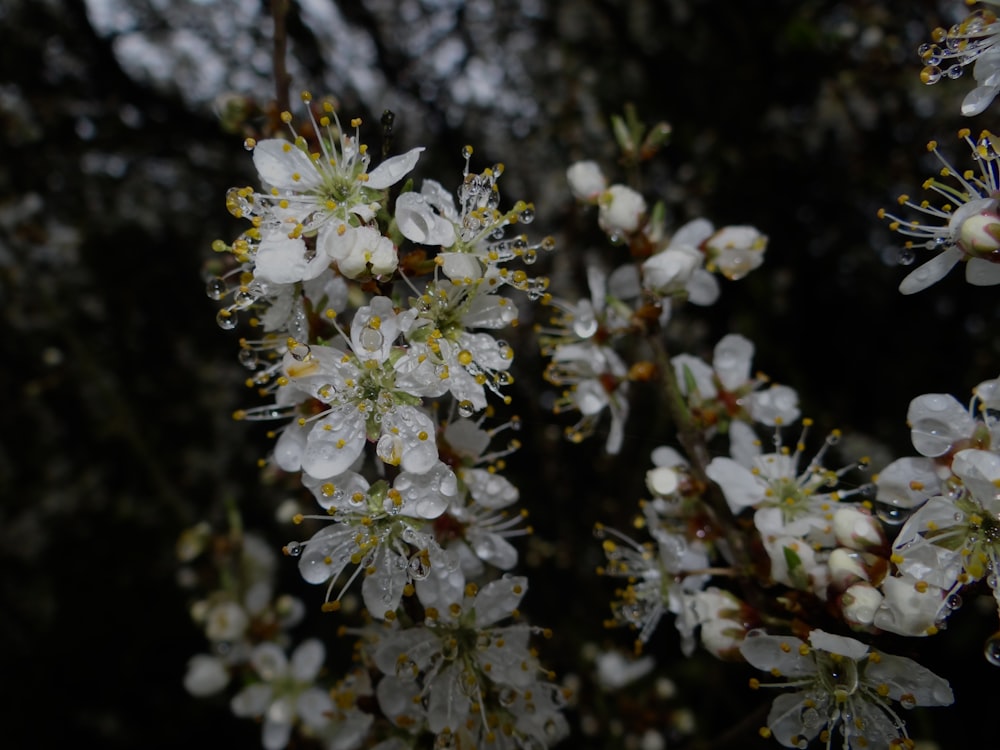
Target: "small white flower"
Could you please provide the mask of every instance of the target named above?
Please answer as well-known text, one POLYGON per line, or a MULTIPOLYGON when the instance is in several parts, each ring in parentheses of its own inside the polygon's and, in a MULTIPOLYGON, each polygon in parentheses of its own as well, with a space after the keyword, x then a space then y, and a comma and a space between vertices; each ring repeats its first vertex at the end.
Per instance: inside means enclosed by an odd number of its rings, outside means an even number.
POLYGON ((720 295, 718 280, 704 267, 706 259, 702 245, 714 231, 711 223, 704 219, 696 219, 680 227, 665 244, 658 236, 659 230, 650 238, 660 249, 642 263, 642 287, 660 297, 668 298, 674 295, 684 295, 688 301, 701 306, 713 305, 720 295))
MULTIPOLYGON (((387 189, 398 182, 414 167, 423 147, 387 159, 369 173, 371 157, 356 132, 353 138, 344 132, 330 103, 324 103, 325 113, 317 123, 309 109, 311 123, 318 136, 318 151, 311 151, 305 139, 292 130, 293 141, 278 139, 249 142, 259 177, 270 192, 257 194, 248 188, 231 190, 226 200, 232 214, 253 219, 257 235, 254 247, 255 277, 262 282, 286 284, 315 278, 335 259, 344 275, 355 278, 371 273, 377 275, 393 272, 398 259, 390 241, 377 241, 362 230, 373 231, 364 226, 374 218, 387 189)), ((281 117, 290 126, 290 112, 281 117)), ((356 131, 361 120, 351 121, 356 131)), ((302 97, 307 104, 312 98, 307 94, 302 97)))
POLYGON ((311 639, 299 644, 289 659, 278 645, 268 642, 258 645, 252 652, 250 661, 260 681, 250 684, 233 697, 230 705, 235 715, 242 717, 262 717, 262 742, 265 750, 280 750, 287 746, 296 722, 312 714, 308 707, 314 702, 326 698, 326 691, 316 686, 315 682, 325 658, 325 648, 320 640, 311 639))
POLYGON ((722 275, 731 280, 739 280, 762 264, 768 238, 752 226, 739 225, 725 227, 715 232, 705 243, 705 250, 707 257, 707 266, 709 270, 718 270, 722 275))
POLYGON ((822 732, 828 733, 825 747, 831 748, 834 735, 841 734, 845 748, 883 750, 902 747, 902 741, 908 739, 904 723, 889 701, 898 701, 904 708, 951 705, 954 696, 947 682, 912 660, 876 651, 856 640, 813 629, 808 643, 792 636, 772 636, 759 631, 749 633, 739 650, 751 665, 776 677, 785 678, 786 683, 766 683, 751 679, 751 687, 791 688, 794 692, 781 695, 774 700, 767 721, 767 732, 785 747, 804 748, 822 732))
MULTIPOLYGON (((906 600, 900 600, 897 591, 887 605, 889 624, 910 609, 935 614, 929 623, 920 622, 926 630, 951 612, 942 606, 942 601, 949 602, 963 586, 986 577, 1000 606, 997 578, 1000 573, 1000 524, 997 520, 1000 515, 1000 455, 986 450, 968 449, 956 453, 951 469, 961 483, 951 494, 931 498, 906 521, 895 540, 891 559, 901 575, 911 579, 918 594, 931 593, 930 602, 915 607, 906 600)), ((883 586, 899 586, 887 579, 883 586)), ((887 600, 891 592, 886 588, 887 600)))
POLYGON ((984 130, 978 141, 972 140, 969 129, 963 129, 959 134, 969 147, 978 166, 978 172, 958 170, 939 153, 936 141, 929 143, 927 148, 943 165, 942 175, 948 176, 958 183, 957 188, 936 178, 929 178, 923 186, 946 199, 946 205, 937 208, 927 200, 916 204, 906 195, 899 196, 898 202, 939 222, 925 224, 900 218, 881 209, 878 216, 890 221, 890 229, 916 239, 906 243, 901 257, 911 262, 914 249, 922 248, 940 252, 903 278, 899 288, 902 294, 912 294, 927 288, 942 279, 960 262, 966 263, 966 281, 972 285, 985 286, 1000 284, 1000 213, 996 196, 1000 190, 1000 158, 994 145, 994 135, 984 130))

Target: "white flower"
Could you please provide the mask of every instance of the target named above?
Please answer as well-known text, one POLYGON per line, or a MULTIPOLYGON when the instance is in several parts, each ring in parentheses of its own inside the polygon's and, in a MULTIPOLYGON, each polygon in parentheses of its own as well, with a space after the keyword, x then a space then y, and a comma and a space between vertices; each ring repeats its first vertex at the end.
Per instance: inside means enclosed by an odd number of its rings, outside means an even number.
MULTIPOLYGON (((912 579, 919 594, 931 591, 938 594, 932 598, 938 605, 936 609, 930 604, 920 606, 920 610, 940 614, 925 626, 935 625, 950 613, 950 609, 941 607, 941 599, 951 602, 959 589, 968 584, 986 577, 996 600, 1000 604, 998 577, 1000 571, 1000 498, 1000 455, 991 451, 968 449, 957 452, 952 463, 952 471, 962 484, 950 494, 931 498, 906 521, 895 540, 891 559, 901 575, 912 579)), ((900 614, 890 609, 889 619, 900 614)))
POLYGON ((284 548, 289 555, 300 556, 299 569, 306 582, 329 585, 327 598, 343 572, 353 565, 354 570, 335 600, 340 599, 356 576, 363 572, 362 598, 370 614, 379 619, 396 610, 407 586, 427 577, 432 568, 454 569, 457 562, 437 544, 433 531, 426 522, 438 518, 457 495, 457 480, 452 471, 439 462, 429 471, 418 474, 399 472, 391 487, 385 479, 370 485, 361 475, 350 472, 325 482, 306 478, 304 482, 313 492, 328 515, 320 518, 334 522, 322 528, 307 541, 290 543, 284 548))
POLYGON ((596 162, 588 160, 573 163, 567 170, 566 175, 572 195, 579 201, 590 203, 596 203, 599 195, 607 188, 607 182, 599 166, 596 162))
POLYGON ((372 661, 384 674, 376 693, 383 713, 401 726, 424 726, 437 736, 439 742, 456 741, 463 747, 488 747, 501 737, 512 738, 518 746, 547 747, 565 735, 566 723, 560 712, 562 701, 557 687, 541 679, 544 674, 530 647, 529 639, 534 629, 522 624, 499 626, 500 621, 513 616, 527 588, 527 578, 505 576, 478 589, 471 585, 458 593, 443 588, 440 600, 425 599, 426 622, 415 627, 380 630, 374 637, 372 661))
POLYGON ((529 278, 524 272, 512 273, 499 266, 518 257, 527 263, 535 262, 539 249, 548 250, 554 248, 554 239, 547 238, 536 244, 529 244, 525 235, 503 238, 505 227, 530 223, 534 218, 534 207, 520 200, 507 212, 499 211, 500 196, 497 182, 503 171, 503 166, 499 164, 478 174, 470 174, 469 166, 472 150, 467 146, 464 151, 466 162, 462 183, 457 191, 458 207, 453 198, 439 183, 429 180, 424 182, 419 193, 407 192, 398 197, 395 208, 395 219, 400 232, 411 241, 440 248, 435 260, 446 277, 457 283, 473 283, 492 272, 491 284, 508 283, 537 299, 543 294, 548 281, 542 278, 529 278))
POLYGON ((351 353, 329 346, 296 346, 285 355, 283 387, 279 391, 279 405, 288 406, 313 399, 329 407, 290 423, 281 434, 275 448, 275 460, 284 471, 302 471, 320 480, 346 472, 362 453, 367 440, 375 442, 377 455, 387 464, 400 466, 405 471, 420 473, 431 468, 437 460, 434 421, 420 408, 421 396, 435 397, 446 392, 447 385, 418 351, 394 345, 402 330, 410 325, 417 312, 410 310, 397 315, 389 298, 376 297, 355 313, 349 337, 351 353))
POLYGON ((495 291, 487 282, 488 277, 466 284, 430 282, 422 294, 411 301, 415 317, 408 323, 405 333, 407 341, 422 352, 433 365, 458 405, 459 411, 466 416, 487 408, 486 388, 503 399, 502 387, 513 381, 508 371, 513 361, 513 349, 504 341, 487 334, 470 330, 476 328, 497 329, 517 324, 518 309, 510 299, 491 292, 495 291))
POLYGON ((598 198, 598 224, 609 236, 618 237, 623 234, 631 234, 638 230, 647 210, 646 202, 642 195, 633 189, 621 184, 613 184, 601 193, 598 198))
POLYGON ((790 423, 799 418, 798 397, 794 390, 786 386, 774 385, 766 389, 761 389, 768 381, 764 376, 751 374, 754 345, 750 340, 738 334, 727 334, 714 346, 712 366, 691 355, 681 354, 671 358, 676 378, 683 394, 687 396, 692 413, 708 430, 728 426, 731 420, 748 419, 770 426, 790 423))
POLYGON ((725 227, 717 231, 705 241, 705 250, 708 270, 718 270, 722 275, 731 280, 739 280, 762 264, 768 238, 752 226, 739 225, 725 227))
POLYGON ((933 42, 921 45, 919 52, 925 66, 920 75, 922 81, 927 84, 937 83, 943 77, 960 78, 964 67, 974 63, 973 75, 978 84, 964 99, 961 110, 963 115, 970 116, 977 115, 986 109, 1000 90, 1000 47, 1000 24, 995 13, 988 9, 978 9, 948 30, 937 28, 932 34, 933 42), (948 65, 949 61, 955 61, 943 70, 942 66, 948 65))
POLYGON ((704 268, 706 258, 702 248, 703 244, 713 233, 712 224, 704 219, 695 219, 679 228, 666 245, 642 263, 642 287, 659 296, 669 297, 673 295, 684 294, 690 302, 703 306, 713 305, 720 293, 718 282, 712 274, 704 268))
POLYGON ((698 623, 690 621, 691 610, 689 595, 701 589, 709 576, 687 572, 702 570, 709 566, 708 550, 701 540, 688 540, 662 523, 650 503, 644 507, 647 525, 655 541, 641 544, 614 529, 598 524, 594 532, 600 539, 608 564, 598 570, 600 574, 626 579, 626 585, 615 593, 618 597, 611 605, 615 624, 624 625, 637 631, 637 646, 647 643, 665 613, 672 612, 678 615, 677 626, 682 635, 684 652, 689 655, 694 649, 693 630, 698 623))
MULTIPOLYGON (((376 240, 361 230, 374 218, 387 189, 398 182, 413 168, 423 147, 387 159, 369 173, 371 157, 356 132, 361 120, 353 120, 354 138, 344 133, 330 102, 324 103, 325 115, 316 123, 309 109, 311 123, 318 137, 318 151, 311 151, 306 139, 292 131, 294 141, 272 139, 249 143, 260 179, 270 191, 258 194, 247 188, 231 190, 226 200, 232 214, 253 219, 257 237, 254 256, 255 277, 264 282, 285 284, 315 278, 334 260, 343 274, 352 278, 390 273, 396 268, 396 254, 391 242, 376 240)), ((283 113, 283 120, 290 124, 291 114, 283 113)), ((308 103, 312 98, 307 94, 302 97, 308 103)))
POLYGON ((265 750, 280 750, 287 746, 297 719, 314 716, 309 709, 310 703, 326 698, 326 692, 314 684, 325 659, 325 650, 321 640, 311 639, 300 644, 288 659, 282 649, 274 643, 266 642, 257 646, 252 653, 250 661, 260 681, 250 684, 233 697, 230 705, 235 715, 242 717, 263 717, 262 742, 265 750))
POLYGON ((916 204, 906 195, 899 196, 898 202, 941 223, 925 224, 900 218, 881 209, 878 216, 890 220, 889 228, 918 241, 907 241, 901 258, 908 262, 912 261, 914 248, 922 248, 940 252, 906 276, 899 286, 900 293, 910 294, 923 290, 945 277, 959 262, 966 262, 966 281, 972 285, 987 286, 1000 284, 1000 215, 996 196, 1000 190, 1000 158, 993 143, 994 135, 984 130, 978 141, 972 140, 969 129, 963 129, 959 134, 968 145, 978 166, 978 173, 958 170, 939 153, 936 142, 928 143, 928 149, 943 165, 942 175, 949 176, 958 183, 956 187, 934 178, 928 179, 923 186, 946 199, 946 205, 937 208, 927 200, 916 204))
POLYGON ((904 722, 889 702, 895 701, 904 707, 950 705, 955 698, 947 682, 912 660, 876 651, 856 640, 813 629, 808 643, 792 636, 772 636, 759 631, 751 632, 740 647, 740 652, 751 665, 776 677, 786 678, 786 683, 766 683, 751 679, 751 687, 787 687, 796 691, 778 696, 773 702, 767 721, 767 732, 785 747, 806 748, 812 739, 824 733, 828 749, 837 733, 843 737, 845 750, 887 750, 902 747, 901 740, 908 739, 904 722))

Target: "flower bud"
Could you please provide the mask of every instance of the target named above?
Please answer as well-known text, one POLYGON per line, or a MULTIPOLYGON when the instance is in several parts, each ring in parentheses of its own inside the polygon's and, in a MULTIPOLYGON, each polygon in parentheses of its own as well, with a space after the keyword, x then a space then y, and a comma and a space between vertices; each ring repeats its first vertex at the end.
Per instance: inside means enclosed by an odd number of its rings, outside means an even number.
POLYGON ((833 521, 834 534, 839 544, 850 549, 864 551, 885 547, 886 540, 880 523, 871 515, 856 508, 843 508, 836 511, 833 521))
POLYGON ((883 601, 883 596, 877 589, 867 582, 858 582, 846 589, 839 600, 842 614, 846 622, 854 628, 863 628, 872 625, 876 614, 883 601))
POLYGON ((606 188, 607 182, 597 163, 593 161, 581 161, 573 164, 567 169, 566 176, 571 192, 577 200, 589 203, 595 203, 600 195, 606 188))
POLYGON ((738 280, 762 264, 768 238, 752 226, 741 225, 724 227, 712 235, 705 244, 708 257, 725 277, 732 280, 738 280))
POLYGON ((646 476, 646 485, 650 492, 656 495, 665 496, 671 495, 678 490, 679 482, 677 472, 670 468, 662 466, 647 471, 646 476))
POLYGON ((831 584, 838 590, 845 590, 859 581, 869 582, 869 576, 860 553, 840 547, 832 551, 828 559, 828 565, 831 584))
POLYGON ((633 233, 639 228, 641 219, 648 208, 642 195, 625 185, 615 184, 602 193, 598 199, 599 209, 598 222, 602 229, 610 235, 616 235, 620 233, 633 233))
POLYGON ((1000 250, 1000 218, 992 210, 972 215, 961 223, 958 233, 958 243, 969 256, 987 256, 1000 250))

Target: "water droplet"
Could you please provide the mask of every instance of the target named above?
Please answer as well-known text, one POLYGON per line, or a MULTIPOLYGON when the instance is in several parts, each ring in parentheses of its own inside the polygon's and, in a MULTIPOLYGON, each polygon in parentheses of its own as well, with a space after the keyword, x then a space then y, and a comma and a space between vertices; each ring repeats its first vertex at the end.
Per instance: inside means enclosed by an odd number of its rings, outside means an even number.
POLYGON ((942 75, 941 69, 935 65, 929 65, 923 69, 920 74, 921 81, 926 84, 933 84, 939 81, 942 75))
POLYGON ((247 348, 245 349, 241 349, 238 354, 238 360, 245 368, 253 370, 259 365, 259 359, 257 353, 251 349, 247 348))
POLYGON ((298 542, 290 542, 283 548, 283 552, 290 557, 300 557, 305 546, 298 542))
POLYGON ((238 291, 234 297, 234 301, 237 306, 242 309, 250 306, 256 301, 257 296, 248 289, 243 288, 238 291))
POLYGON ((226 296, 228 289, 224 280, 217 277, 208 281, 206 285, 206 293, 209 298, 217 301, 222 299, 226 296))
POLYGON ((384 335, 378 330, 367 326, 361 330, 359 337, 359 341, 363 349, 369 352, 373 352, 377 351, 381 348, 384 341, 384 335))
POLYGON ((457 406, 458 414, 464 418, 470 418, 475 412, 474 403, 468 400, 461 400, 457 406))
POLYGON ((535 214, 534 210, 530 208, 526 208, 520 213, 519 218, 520 223, 528 224, 532 222, 535 218, 535 214))
POLYGON ((427 578, 430 573, 430 567, 419 553, 410 558, 407 568, 409 575, 416 580, 422 580, 427 578))
POLYGON ((963 71, 963 67, 959 64, 954 64, 945 70, 945 75, 949 78, 954 80, 962 76, 963 71))
POLYGON ((402 680, 410 681, 416 678, 419 674, 419 670, 415 662, 404 654, 401 654, 396 663, 395 671, 398 678, 402 680))
POLYGON ((216 321, 219 327, 225 330, 231 330, 237 327, 238 321, 237 316, 229 310, 220 310, 216 317, 216 321))
POLYGON ((963 602, 962 597, 958 594, 953 594, 947 598, 945 603, 948 608, 953 611, 958 610, 962 606, 963 602))
POLYGON ((984 657, 991 665, 1000 667, 1000 630, 989 637, 984 644, 984 657))
POLYGON ((517 693, 514 689, 504 686, 499 692, 497 698, 501 706, 508 707, 512 705, 517 700, 517 693))
POLYGON ((899 697, 899 702, 902 707, 906 709, 910 709, 914 708, 917 704, 916 697, 908 693, 903 695, 899 697))
POLYGON ((900 525, 906 521, 910 514, 908 510, 892 506, 882 506, 877 509, 876 514, 879 519, 888 526, 896 526, 900 525))
POLYGON ((897 254, 897 263, 902 266, 910 266, 915 262, 916 254, 912 248, 901 248, 897 254))
POLYGON ((311 354, 311 348, 306 344, 296 342, 289 345, 289 354, 296 360, 301 362, 307 360, 311 354))

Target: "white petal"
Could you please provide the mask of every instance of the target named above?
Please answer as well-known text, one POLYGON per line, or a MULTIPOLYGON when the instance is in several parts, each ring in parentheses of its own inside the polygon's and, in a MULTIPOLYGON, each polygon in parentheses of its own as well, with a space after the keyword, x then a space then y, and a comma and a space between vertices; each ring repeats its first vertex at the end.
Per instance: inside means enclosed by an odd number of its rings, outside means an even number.
POLYGON ((297 682, 311 683, 319 673, 325 659, 325 648, 322 642, 314 637, 301 643, 292 654, 291 663, 291 673, 297 682))
POLYGON ((751 471, 730 458, 722 457, 715 457, 706 468, 706 475, 720 486, 732 511, 738 514, 743 508, 754 506, 764 498, 764 488, 751 471))
POLYGON ((368 174, 368 180, 364 183, 366 187, 377 190, 386 188, 396 183, 416 165, 423 147, 417 147, 405 153, 385 160, 379 166, 368 174))
POLYGON ((989 106, 996 96, 1000 87, 994 86, 979 86, 968 93, 961 104, 961 113, 965 116, 969 117, 977 115, 981 113, 989 106))
POLYGON ((903 280, 899 286, 899 291, 906 296, 923 290, 944 278, 948 273, 959 261, 963 254, 959 248, 952 246, 909 273, 903 280))
POLYGON ((366 439, 364 417, 352 403, 335 410, 318 422, 309 433, 305 450, 302 457, 302 467, 305 472, 318 479, 325 479, 348 471, 353 463, 362 453, 366 439))
POLYGON ((752 361, 755 349, 753 343, 748 339, 738 334, 730 334, 723 337, 714 348, 713 367, 723 386, 727 390, 732 391, 747 383, 750 377, 752 361))
POLYGON ((474 601, 475 617, 476 628, 484 628, 512 615, 513 610, 517 608, 528 587, 528 578, 521 576, 515 576, 505 575, 500 579, 492 581, 481 588, 474 601))
POLYGON ((395 215, 398 227, 403 236, 412 241, 420 244, 450 247, 455 242, 455 231, 453 223, 437 214, 423 195, 410 192, 399 196, 395 205, 395 215))
POLYGON ((720 288, 719 283, 715 276, 701 267, 695 270, 686 285, 689 302, 701 306, 709 306, 715 303, 720 295, 720 288))
POLYGON ((247 717, 261 716, 266 710, 271 700, 273 691, 270 685, 265 683, 256 683, 246 687, 234 696, 230 703, 231 709, 235 715, 242 718, 247 717))
POLYGON ((681 226, 671 239, 670 245, 687 245, 696 248, 713 234, 714 228, 711 222, 703 218, 699 218, 691 221, 681 226))
POLYGON ((309 260, 306 259, 306 246, 302 239, 293 239, 277 232, 263 239, 254 259, 254 276, 259 280, 279 284, 290 284, 317 277, 325 270, 328 264, 327 259, 318 254, 309 260))
POLYGON ((970 284, 980 286, 989 286, 1000 284, 1000 263, 994 263, 982 258, 973 258, 968 261, 966 271, 966 281, 970 284))
POLYGON ((183 682, 185 689, 194 696, 203 697, 217 693, 227 686, 229 682, 229 673, 222 661, 216 657, 205 654, 197 654, 189 660, 186 673, 183 682))
POLYGON ((402 442, 399 464, 404 471, 420 474, 426 472, 434 466, 438 457, 434 424, 430 417, 414 406, 400 405, 384 416, 382 426, 383 436, 391 436, 402 442))
POLYGON ((320 185, 321 177, 310 157, 304 152, 289 142, 279 139, 269 139, 256 143, 253 154, 253 160, 262 181, 281 190, 305 191, 320 185))

